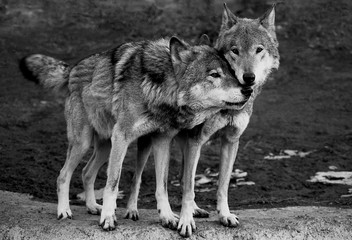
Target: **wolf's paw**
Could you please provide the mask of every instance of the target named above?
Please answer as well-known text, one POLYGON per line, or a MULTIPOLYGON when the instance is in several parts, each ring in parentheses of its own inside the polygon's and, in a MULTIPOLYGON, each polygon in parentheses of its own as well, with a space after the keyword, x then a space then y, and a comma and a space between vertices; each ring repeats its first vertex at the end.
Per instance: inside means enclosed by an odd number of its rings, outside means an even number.
POLYGON ((179 233, 182 237, 190 237, 192 234, 196 229, 196 225, 194 220, 192 216, 193 215, 181 215, 181 216, 177 229, 179 233))
POLYGON ((58 209, 57 219, 59 220, 68 218, 71 219, 72 219, 73 216, 71 211, 69 207, 68 208, 62 209, 58 209))
POLYGON ((124 217, 126 219, 130 219, 134 221, 140 220, 139 219, 139 214, 137 209, 127 209, 124 217))
POLYGON ((178 222, 179 220, 179 216, 171 211, 159 210, 159 216, 161 223, 162 226, 170 229, 175 230, 177 229, 178 222))
POLYGON ((104 211, 104 208, 101 213, 100 221, 99 224, 102 228, 103 230, 110 231, 114 230, 116 227, 117 221, 116 216, 114 211, 104 211))
POLYGON ((238 217, 234 214, 229 214, 227 215, 220 215, 219 218, 220 222, 223 226, 230 227, 237 227, 239 225, 239 221, 238 217))
POLYGON ((87 205, 87 207, 86 205, 88 213, 94 215, 100 215, 102 210, 102 206, 98 204, 94 203, 96 204, 91 205, 87 205))
POLYGON ((208 218, 209 216, 209 212, 200 208, 195 208, 193 213, 193 217, 198 218, 208 218))

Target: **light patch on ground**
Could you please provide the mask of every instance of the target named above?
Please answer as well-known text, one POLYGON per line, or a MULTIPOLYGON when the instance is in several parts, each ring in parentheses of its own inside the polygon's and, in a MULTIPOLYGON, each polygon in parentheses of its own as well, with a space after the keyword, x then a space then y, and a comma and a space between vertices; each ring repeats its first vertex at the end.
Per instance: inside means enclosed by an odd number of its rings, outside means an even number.
POLYGON ((349 194, 341 195, 342 198, 352 197, 352 188, 349 188, 348 191, 349 194))
POLYGON ((338 167, 331 165, 333 166, 329 166, 329 170, 337 170, 338 168, 338 167))
MULTIPOLYGON (((197 174, 195 177, 195 191, 198 192, 205 192, 216 191, 217 189, 219 172, 214 172, 209 168, 207 168, 204 172, 203 174, 197 174)), ((248 186, 255 185, 255 183, 251 181, 246 181, 246 176, 247 178, 248 173, 243 171, 244 170, 236 169, 231 173, 231 179, 235 179, 235 183, 230 184, 230 188, 234 188, 238 186, 242 186, 246 185, 248 186)), ((175 186, 180 186, 180 184, 179 180, 173 180, 172 179, 171 184, 175 186)))
POLYGON ((305 157, 314 152, 314 149, 313 151, 309 151, 305 152, 296 150, 283 150, 280 154, 276 155, 272 153, 269 153, 269 155, 265 156, 264 159, 269 160, 277 160, 288 159, 292 157, 301 157, 301 158, 305 157))
MULTIPOLYGON (((104 188, 100 188, 102 189, 94 190, 95 194, 95 196, 96 200, 100 200, 104 198, 103 197, 104 188)), ((77 198, 82 201, 85 201, 85 193, 83 192, 78 194, 77 193, 77 198)), ((124 196, 123 191, 119 191, 117 195, 117 199, 123 199, 125 195, 124 196)))
POLYGON ((326 172, 317 172, 314 177, 313 175, 310 180, 306 180, 309 182, 316 182, 328 184, 338 184, 351 185, 352 187, 352 172, 344 171, 337 172, 335 171, 330 171, 326 172))

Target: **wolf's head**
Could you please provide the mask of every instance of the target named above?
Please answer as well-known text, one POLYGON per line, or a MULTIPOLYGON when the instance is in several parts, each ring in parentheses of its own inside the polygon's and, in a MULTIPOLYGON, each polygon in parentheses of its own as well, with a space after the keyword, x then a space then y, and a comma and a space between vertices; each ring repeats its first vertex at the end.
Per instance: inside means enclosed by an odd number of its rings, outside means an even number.
POLYGON ((170 39, 170 48, 171 60, 179 86, 178 101, 178 106, 187 106, 194 110, 200 110, 212 108, 225 109, 242 109, 252 93, 251 89, 241 86, 226 60, 217 50, 207 45, 190 46, 174 37, 170 39))
POLYGON ((252 19, 240 18, 236 16, 227 8, 225 3, 220 33, 215 45, 215 48, 224 54, 231 67, 235 72, 240 83, 249 86, 254 85, 258 86, 264 83, 271 70, 279 68, 279 60, 278 43, 275 31, 275 4, 261 17, 257 19, 252 19))

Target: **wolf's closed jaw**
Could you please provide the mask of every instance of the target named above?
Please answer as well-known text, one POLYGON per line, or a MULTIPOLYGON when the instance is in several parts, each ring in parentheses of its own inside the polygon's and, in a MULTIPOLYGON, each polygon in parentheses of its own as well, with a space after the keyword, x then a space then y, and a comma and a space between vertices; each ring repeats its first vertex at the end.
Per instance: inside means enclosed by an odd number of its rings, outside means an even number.
POLYGON ((243 107, 247 102, 247 100, 240 102, 228 102, 224 101, 225 105, 230 107, 230 109, 233 107, 238 107, 239 109, 243 107))

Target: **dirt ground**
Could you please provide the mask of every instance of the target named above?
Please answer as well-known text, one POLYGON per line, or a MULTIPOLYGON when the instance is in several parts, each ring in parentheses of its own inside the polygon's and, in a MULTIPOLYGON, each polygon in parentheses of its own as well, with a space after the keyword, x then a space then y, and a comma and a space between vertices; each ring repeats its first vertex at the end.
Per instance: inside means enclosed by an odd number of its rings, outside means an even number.
MULTIPOLYGON (((252 119, 240 142, 240 147, 235 167, 248 173, 244 180, 254 182, 254 185, 235 185, 235 178, 229 192, 229 204, 231 209, 264 208, 303 205, 352 207, 352 197, 340 197, 349 193, 350 185, 313 183, 306 181, 318 171, 352 171, 352 93, 352 17, 350 13, 352 2, 348 0, 335 1, 321 0, 307 1, 299 0, 279 5, 277 9, 277 31, 280 44, 281 64, 279 71, 274 73, 256 101, 252 119), (281 154, 287 149, 313 153, 303 157, 296 156, 279 160, 267 160, 264 156, 281 154)), ((220 2, 195 0, 188 2, 184 0, 152 1, 122 1, 118 4, 108 0, 102 1, 50 1, 34 0, 30 4, 23 0, 10 1, 0 1, 0 190, 28 193, 41 201, 56 202, 56 179, 65 160, 67 143, 62 100, 23 78, 18 69, 18 59, 30 53, 46 53, 72 63, 81 57, 96 51, 108 48, 123 42, 147 38, 152 39, 175 34, 193 43, 203 32, 215 39, 220 26, 222 7, 220 2)), ((143 175, 139 204, 139 208, 155 208, 155 175, 153 162, 151 158, 143 175)), ((119 208, 126 206, 137 148, 134 143, 130 148, 124 163, 120 187, 126 196, 117 202, 119 208)), ((219 140, 215 139, 204 147, 197 172, 202 174, 207 168, 216 173, 219 163, 219 140)), ((238 9, 239 16, 256 17, 265 12, 265 1, 256 0, 244 5, 239 2, 229 2, 230 9, 238 9)), ((214 183, 197 188, 196 200, 199 206, 214 211, 216 204, 216 191, 212 190, 214 183), (208 189, 212 191, 204 192, 200 189, 208 189)), ((82 191, 81 172, 85 163, 81 163, 72 178, 70 196, 74 203, 82 204, 75 196, 82 191)), ((181 204, 181 188, 169 183, 169 195, 172 208, 179 211, 181 204)), ((170 167, 170 182, 178 178, 180 151, 174 145, 170 167)), ((103 169, 98 175, 96 189, 105 186, 106 175, 103 169)))

